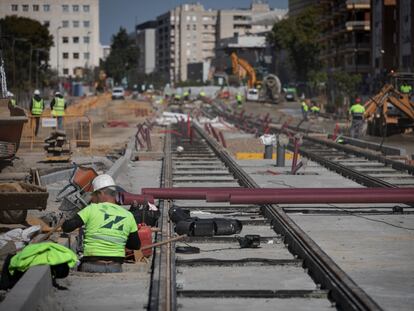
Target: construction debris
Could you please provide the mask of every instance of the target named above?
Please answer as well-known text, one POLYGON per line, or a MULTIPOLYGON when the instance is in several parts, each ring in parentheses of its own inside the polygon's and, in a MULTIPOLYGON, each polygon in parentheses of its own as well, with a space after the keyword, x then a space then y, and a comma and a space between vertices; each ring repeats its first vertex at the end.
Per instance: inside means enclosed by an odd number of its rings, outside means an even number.
POLYGON ((70 154, 71 156, 70 145, 66 138, 66 133, 63 131, 56 131, 51 133, 51 135, 44 140, 46 144, 43 148, 47 151, 46 161, 51 162, 62 162, 62 161, 66 162, 70 161, 70 154))

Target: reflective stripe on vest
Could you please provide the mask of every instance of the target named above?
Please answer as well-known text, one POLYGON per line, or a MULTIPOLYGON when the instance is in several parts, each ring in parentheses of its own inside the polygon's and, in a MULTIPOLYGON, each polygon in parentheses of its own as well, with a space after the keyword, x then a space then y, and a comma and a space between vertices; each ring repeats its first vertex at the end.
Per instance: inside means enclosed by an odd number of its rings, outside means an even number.
POLYGON ((52 114, 54 116, 64 116, 64 107, 65 103, 63 98, 55 97, 55 103, 53 107, 52 114))
POLYGON ((32 108, 31 113, 34 115, 41 115, 43 111, 44 106, 44 102, 43 99, 42 99, 38 101, 37 100, 33 98, 32 101, 32 108))

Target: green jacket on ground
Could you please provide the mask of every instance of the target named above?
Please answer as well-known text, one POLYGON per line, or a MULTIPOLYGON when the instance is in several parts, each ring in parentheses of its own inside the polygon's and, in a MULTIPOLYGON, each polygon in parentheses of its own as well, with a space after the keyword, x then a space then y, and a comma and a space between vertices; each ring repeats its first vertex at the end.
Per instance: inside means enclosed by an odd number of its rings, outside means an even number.
POLYGON ((74 267, 78 259, 75 253, 70 249, 64 246, 57 243, 51 242, 44 242, 40 243, 36 243, 28 245, 15 255, 11 259, 9 266, 9 271, 12 276, 16 270, 23 272, 27 270, 31 267, 41 265, 56 265, 64 263, 67 263, 70 268, 74 267))

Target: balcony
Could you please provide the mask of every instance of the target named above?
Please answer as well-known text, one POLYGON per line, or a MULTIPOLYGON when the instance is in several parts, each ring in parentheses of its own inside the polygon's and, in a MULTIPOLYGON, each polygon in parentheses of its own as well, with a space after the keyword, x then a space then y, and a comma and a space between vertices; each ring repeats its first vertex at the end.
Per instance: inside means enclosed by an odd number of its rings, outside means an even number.
POLYGON ((346 7, 348 10, 361 9, 370 9, 370 0, 347 0, 346 3, 346 7))
POLYGON ((370 31, 370 21, 349 21, 345 23, 345 27, 347 31, 358 31, 356 30, 370 31))

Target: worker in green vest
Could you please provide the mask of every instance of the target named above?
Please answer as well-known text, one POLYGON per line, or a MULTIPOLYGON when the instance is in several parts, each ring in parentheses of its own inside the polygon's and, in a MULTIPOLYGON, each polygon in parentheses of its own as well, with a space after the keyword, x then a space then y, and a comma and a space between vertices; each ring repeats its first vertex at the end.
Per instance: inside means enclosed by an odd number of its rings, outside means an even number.
POLYGON ((352 119, 351 127, 350 132, 351 137, 356 138, 360 137, 362 133, 362 131, 364 123, 364 118, 365 108, 362 104, 360 98, 356 98, 354 104, 350 107, 349 112, 350 116, 352 119))
POLYGON ((206 94, 204 90, 202 88, 199 94, 199 97, 202 101, 206 96, 206 94))
POLYGON ((303 99, 301 102, 301 109, 303 117, 303 120, 307 121, 308 119, 309 104, 309 100, 307 100, 303 99))
POLYGON ((63 130, 63 118, 65 114, 66 104, 64 99, 62 95, 58 90, 56 93, 55 91, 55 96, 52 100, 50 106, 52 110, 52 115, 57 118, 57 129, 62 130, 63 130))
POLYGON ((400 91, 404 94, 410 94, 412 91, 412 86, 407 83, 408 82, 403 82, 403 83, 400 87, 400 91))
POLYGON ((141 245, 137 230, 137 225, 131 212, 116 204, 117 187, 111 175, 103 174, 96 177, 92 182, 93 191, 92 196, 92 203, 80 211, 71 219, 65 221, 62 226, 63 232, 70 232, 85 225, 85 232, 83 256, 79 270, 84 272, 109 273, 122 272, 122 265, 125 255, 125 248, 137 250, 141 245))
POLYGON ((236 96, 236 101, 238 106, 240 107, 243 103, 243 96, 239 93, 237 93, 236 96))
POLYGON ((320 109, 318 105, 317 106, 316 102, 312 102, 312 106, 311 106, 310 110, 314 116, 318 117, 320 113, 320 109))
POLYGON ((31 100, 30 109, 31 113, 34 118, 35 124, 35 131, 34 135, 37 136, 39 128, 40 123, 40 119, 44 109, 44 101, 42 97, 41 99, 40 92, 40 91, 36 89, 33 94, 33 96, 31 100))
POLYGON ((8 91, 7 93, 7 97, 9 100, 8 104, 10 108, 11 107, 16 107, 17 103, 16 105, 16 101, 14 97, 14 94, 8 91))
POLYGON ((190 94, 190 93, 188 89, 186 90, 185 90, 183 94, 184 100, 187 100, 188 102, 190 94))

